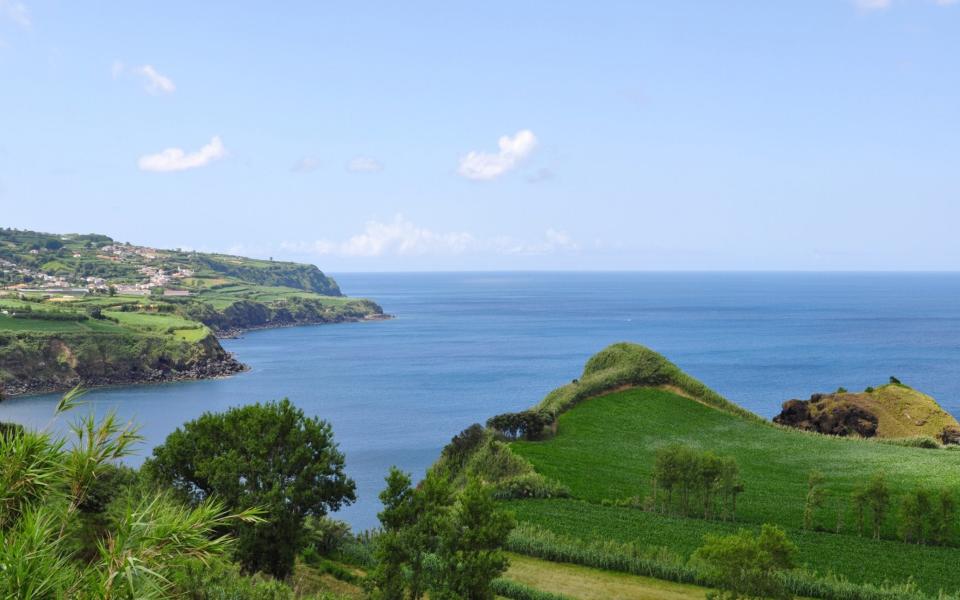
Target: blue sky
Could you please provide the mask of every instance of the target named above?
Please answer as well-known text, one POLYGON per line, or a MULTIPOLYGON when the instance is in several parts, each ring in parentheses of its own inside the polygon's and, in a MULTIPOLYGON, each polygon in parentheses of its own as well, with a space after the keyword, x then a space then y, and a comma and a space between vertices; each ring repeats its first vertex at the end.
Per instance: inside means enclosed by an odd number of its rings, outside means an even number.
POLYGON ((955 270, 960 257, 960 3, 947 0, 851 0, 720 2, 103 2, 0 0, 0 225, 63 232, 100 232, 137 243, 306 260, 330 271, 504 269, 777 270, 955 270))

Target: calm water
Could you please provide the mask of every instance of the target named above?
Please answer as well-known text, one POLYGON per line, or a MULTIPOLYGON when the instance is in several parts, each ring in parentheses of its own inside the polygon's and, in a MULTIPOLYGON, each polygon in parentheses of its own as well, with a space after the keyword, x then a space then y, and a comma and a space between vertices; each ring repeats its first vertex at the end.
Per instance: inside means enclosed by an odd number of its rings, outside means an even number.
MULTIPOLYGON (((420 476, 449 438, 466 426, 502 411, 523 409, 537 402, 548 390, 577 376, 586 358, 609 343, 628 339, 651 346, 727 397, 766 417, 776 414, 781 401, 843 386, 853 390, 885 382, 891 374, 937 398, 952 413, 960 416, 960 274, 475 274, 348 274, 337 277, 346 293, 375 299, 398 318, 392 321, 259 331, 223 343, 253 370, 230 379, 95 391, 88 396, 99 413, 115 407, 122 417, 139 420, 147 439, 144 455, 178 425, 206 411, 287 396, 311 414, 331 420, 361 500, 338 515, 358 529, 375 525, 381 481, 391 463, 420 476)), ((0 404, 0 419, 42 426, 48 422, 56 396, 20 398, 0 404)))

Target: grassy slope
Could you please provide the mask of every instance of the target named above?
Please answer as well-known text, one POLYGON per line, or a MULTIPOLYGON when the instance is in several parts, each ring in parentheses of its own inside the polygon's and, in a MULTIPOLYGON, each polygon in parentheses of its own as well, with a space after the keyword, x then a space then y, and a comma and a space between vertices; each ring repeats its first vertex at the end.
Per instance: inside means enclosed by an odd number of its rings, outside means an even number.
MULTIPOLYGON (((801 523, 807 471, 815 468, 827 475, 830 495, 818 519, 820 525, 834 529, 839 507, 848 533, 855 522, 847 497, 854 484, 882 469, 898 492, 918 483, 940 486, 960 486, 960 452, 906 448, 864 441, 827 437, 778 428, 715 409, 659 389, 636 389, 594 398, 559 416, 559 434, 544 442, 514 442, 510 448, 533 463, 537 471, 568 485, 574 497, 591 502, 645 495, 649 490, 650 471, 656 449, 670 443, 678 442, 737 457, 747 487, 738 505, 738 518, 751 523, 774 522, 796 530, 801 523)), ((912 546, 893 541, 875 542, 849 535, 790 532, 800 544, 803 560, 822 573, 831 569, 857 581, 904 580, 912 574, 926 590, 960 589, 960 572, 953 568, 960 550, 912 546)), ((734 530, 735 526, 665 517, 633 509, 586 505, 575 500, 513 502, 519 517, 569 535, 603 539, 609 537, 646 545, 665 546, 686 556, 700 543, 704 532, 734 530)), ((891 525, 886 534, 895 534, 891 525)))
POLYGON ((504 577, 537 589, 582 600, 608 600, 612 598, 682 600, 703 599, 707 590, 696 586, 672 583, 650 578, 612 572, 576 565, 552 562, 510 553, 510 567, 504 577))

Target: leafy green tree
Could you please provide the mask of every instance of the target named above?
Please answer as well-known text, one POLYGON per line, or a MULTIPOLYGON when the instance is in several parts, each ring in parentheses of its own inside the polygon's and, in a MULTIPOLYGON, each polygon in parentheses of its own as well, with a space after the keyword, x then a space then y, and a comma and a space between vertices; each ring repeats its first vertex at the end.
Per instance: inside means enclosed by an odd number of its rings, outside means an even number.
POLYGON ((805 500, 803 519, 803 523, 804 529, 812 529, 816 511, 823 506, 825 497, 825 491, 824 487, 825 479, 822 473, 813 469, 808 475, 808 488, 805 500))
POLYGON ((384 508, 378 515, 381 524, 382 532, 378 535, 374 554, 376 566, 369 579, 376 600, 403 600, 405 591, 404 566, 409 560, 402 538, 404 530, 411 525, 416 516, 412 509, 412 500, 414 492, 410 476, 392 466, 386 479, 387 487, 378 495, 384 508))
POLYGON ((787 538, 783 530, 773 525, 764 524, 759 537, 746 529, 728 536, 707 535, 704 544, 694 554, 692 560, 700 564, 720 591, 709 593, 706 597, 725 600, 772 598, 780 600, 786 600, 792 597, 778 576, 780 572, 794 568, 797 548, 787 538))
POLYGON ((458 497, 448 526, 443 529, 438 555, 439 567, 435 584, 430 591, 431 600, 492 600, 494 595, 490 588, 491 582, 506 570, 509 563, 502 549, 510 532, 516 526, 513 517, 498 507, 490 489, 475 479, 471 479, 458 497))
POLYGON ((144 465, 144 470, 154 481, 171 486, 196 506, 215 494, 233 510, 260 506, 265 510, 263 523, 238 525, 234 531, 238 539, 236 555, 246 570, 264 571, 282 579, 291 572, 297 553, 305 543, 303 523, 307 517, 323 515, 355 500, 355 483, 344 474, 344 457, 335 443, 330 425, 317 418, 309 418, 286 399, 276 402, 250 405, 231 409, 224 413, 206 413, 173 432, 144 465))

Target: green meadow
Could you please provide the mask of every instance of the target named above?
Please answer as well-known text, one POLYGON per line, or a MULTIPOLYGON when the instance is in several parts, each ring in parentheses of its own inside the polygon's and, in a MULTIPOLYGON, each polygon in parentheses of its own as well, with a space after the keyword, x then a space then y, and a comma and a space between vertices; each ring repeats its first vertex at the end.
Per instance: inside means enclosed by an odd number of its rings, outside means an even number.
POLYGON ((550 394, 533 410, 556 417, 546 430, 529 439, 505 440, 514 460, 492 451, 503 434, 491 429, 468 458, 447 465, 463 464, 500 486, 522 467, 498 468, 519 459, 547 483, 521 494, 501 496, 523 526, 510 550, 542 558, 567 556, 557 560, 690 582, 688 561, 707 534, 732 534, 742 528, 758 531, 765 522, 782 527, 798 548, 799 595, 832 598, 918 597, 960 592, 960 578, 957 522, 946 546, 902 542, 901 506, 908 494, 918 489, 946 490, 960 500, 960 450, 955 447, 919 448, 878 441, 827 436, 785 428, 764 420, 723 399, 658 354, 636 345, 617 344, 592 357, 580 378, 550 394), (678 445, 736 460, 744 490, 737 496, 735 520, 703 519, 702 513, 684 516, 676 504, 669 509, 651 504, 657 450, 678 445), (873 539, 867 511, 862 536, 853 492, 881 473, 889 487, 890 506, 883 520, 880 539, 873 539), (823 502, 812 511, 809 527, 803 526, 810 471, 821 472, 825 478, 823 502), (649 557, 663 569, 642 573, 629 566, 632 557, 649 557), (920 592, 880 590, 873 586, 914 584, 920 592), (559 536, 554 543, 533 532, 559 536))

